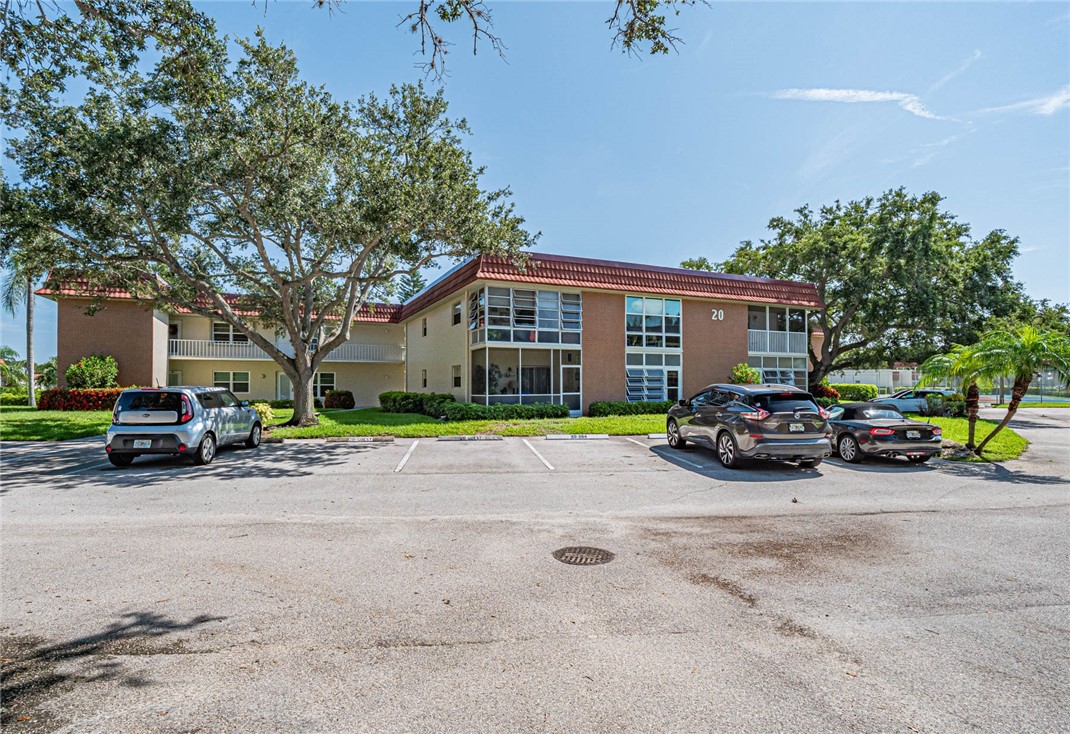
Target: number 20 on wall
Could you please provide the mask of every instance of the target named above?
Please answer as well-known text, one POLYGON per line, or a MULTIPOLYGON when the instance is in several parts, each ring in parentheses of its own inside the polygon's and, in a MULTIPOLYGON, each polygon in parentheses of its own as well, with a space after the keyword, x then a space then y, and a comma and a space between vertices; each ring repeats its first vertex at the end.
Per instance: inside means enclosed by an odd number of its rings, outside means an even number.
POLYGON ((724 321, 724 309, 716 309, 712 309, 712 320, 717 321, 724 321))

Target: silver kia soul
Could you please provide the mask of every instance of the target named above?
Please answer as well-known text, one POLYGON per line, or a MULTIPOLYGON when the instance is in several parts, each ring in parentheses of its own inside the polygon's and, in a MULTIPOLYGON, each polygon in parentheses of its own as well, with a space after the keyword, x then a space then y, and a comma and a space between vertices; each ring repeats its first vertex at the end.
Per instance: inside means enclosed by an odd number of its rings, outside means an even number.
POLYGON ((219 446, 243 442, 249 449, 259 446, 262 434, 262 424, 259 414, 245 401, 240 401, 227 389, 211 387, 136 388, 123 391, 114 405, 112 423, 107 433, 105 449, 112 464, 122 467, 129 466, 136 457, 143 454, 190 455, 196 465, 206 465, 214 459, 219 446))

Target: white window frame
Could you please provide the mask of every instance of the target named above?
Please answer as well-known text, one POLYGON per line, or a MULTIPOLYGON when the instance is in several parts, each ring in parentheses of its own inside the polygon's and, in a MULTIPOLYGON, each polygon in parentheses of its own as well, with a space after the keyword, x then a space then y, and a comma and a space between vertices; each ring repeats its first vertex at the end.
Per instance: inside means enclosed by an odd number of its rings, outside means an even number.
POLYGON ((422 369, 421 374, 422 388, 427 388, 428 380, 427 369, 422 369))
POLYGON ((463 321, 463 301, 458 301, 451 306, 451 325, 460 325, 463 321))
POLYGON ((683 346, 682 321, 683 299, 633 294, 625 294, 625 345, 627 350, 650 350, 656 352, 682 352, 683 346), (647 331, 646 320, 647 315, 660 317, 662 321, 662 327, 660 331, 647 331), (629 316, 639 316, 643 319, 641 330, 629 329, 627 321, 629 316), (630 299, 640 299, 643 303, 643 310, 642 314, 629 310, 629 303, 630 299), (666 330, 666 318, 679 318, 679 331, 673 332, 666 330), (647 304, 652 301, 661 301, 661 313, 648 313, 647 304), (666 315, 666 305, 669 301, 679 305, 679 315, 666 315), (647 336, 661 338, 661 345, 647 346, 647 336), (628 338, 641 335, 642 345, 628 345, 628 338), (679 346, 666 346, 666 341, 669 337, 679 339, 679 346))
POLYGON ((451 370, 452 384, 453 388, 460 388, 463 386, 461 365, 452 365, 451 370))
POLYGON ((232 343, 247 343, 250 341, 247 335, 240 331, 235 329, 232 325, 226 322, 217 321, 213 321, 211 329, 211 341, 215 342, 232 343), (225 327, 227 338, 225 339, 217 338, 217 326, 225 327))
POLYGON ((313 393, 314 397, 324 400, 326 397, 326 393, 330 390, 337 390, 337 373, 333 372, 316 372, 313 377, 313 393), (323 381, 322 377, 330 374, 331 383, 329 388, 324 389, 323 381))
POLYGON ((213 385, 216 387, 223 387, 235 394, 249 394, 251 391, 251 373, 247 371, 213 371, 213 385), (235 379, 235 375, 242 375, 243 373, 246 377, 244 381, 235 379), (239 390, 236 386, 243 383, 247 389, 243 390, 239 390), (222 380, 217 377, 220 375, 226 375, 226 378, 222 380))

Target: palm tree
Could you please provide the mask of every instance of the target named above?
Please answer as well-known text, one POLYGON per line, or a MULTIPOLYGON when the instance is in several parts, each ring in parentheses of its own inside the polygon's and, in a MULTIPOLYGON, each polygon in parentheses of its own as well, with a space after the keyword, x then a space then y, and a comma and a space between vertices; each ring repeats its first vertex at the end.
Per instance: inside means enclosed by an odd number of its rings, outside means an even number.
POLYGON ((1052 370, 1065 380, 1070 381, 1070 338, 1060 332, 1038 329, 1032 326, 1022 326, 1012 330, 995 331, 984 335, 978 343, 970 347, 978 369, 989 375, 1013 375, 1011 398, 1006 415, 997 426, 975 449, 975 453, 980 457, 984 448, 1012 419, 1025 395, 1034 376, 1043 370, 1052 370))
POLYGON ((6 276, 0 289, 0 306, 14 317, 20 305, 25 306, 26 318, 26 351, 28 404, 31 408, 36 406, 34 367, 34 285, 41 274, 17 267, 6 276))
POLYGON ((0 347, 0 386, 5 388, 12 387, 19 387, 25 379, 24 363, 20 358, 18 352, 13 348, 5 345, 0 347))
POLYGON ((922 378, 919 384, 924 385, 933 384, 951 378, 960 378, 964 391, 968 424, 968 436, 966 448, 972 451, 976 448, 975 439, 975 432, 978 415, 980 397, 979 380, 992 378, 996 376, 986 370, 986 365, 979 361, 973 347, 955 344, 948 353, 933 355, 920 366, 922 378))

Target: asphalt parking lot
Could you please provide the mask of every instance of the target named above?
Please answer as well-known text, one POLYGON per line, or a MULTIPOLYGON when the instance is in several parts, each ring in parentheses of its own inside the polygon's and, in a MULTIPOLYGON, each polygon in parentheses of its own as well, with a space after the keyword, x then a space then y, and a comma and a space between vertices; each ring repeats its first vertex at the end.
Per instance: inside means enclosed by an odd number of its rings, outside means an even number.
POLYGON ((1021 431, 1035 442, 1023 460, 1002 465, 876 462, 855 466, 829 460, 814 470, 776 463, 725 471, 708 450, 671 451, 661 439, 630 437, 587 440, 507 439, 496 441, 399 440, 389 443, 306 442, 226 450, 206 469, 171 458, 146 458, 123 470, 108 465, 97 441, 2 446, 3 593, 4 730, 19 731, 369 731, 755 731, 1070 731, 1070 615, 1067 607, 1070 410, 1024 415, 1021 431), (551 551, 571 545, 591 545, 617 554, 606 565, 579 567, 556 562, 551 551))

